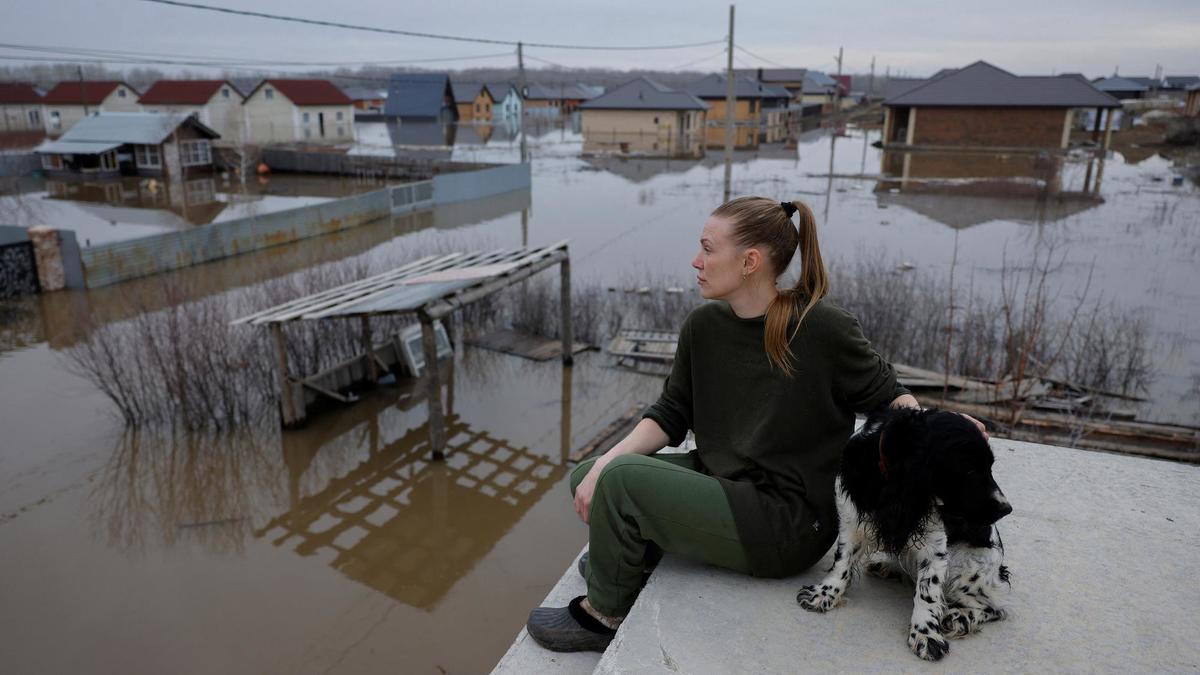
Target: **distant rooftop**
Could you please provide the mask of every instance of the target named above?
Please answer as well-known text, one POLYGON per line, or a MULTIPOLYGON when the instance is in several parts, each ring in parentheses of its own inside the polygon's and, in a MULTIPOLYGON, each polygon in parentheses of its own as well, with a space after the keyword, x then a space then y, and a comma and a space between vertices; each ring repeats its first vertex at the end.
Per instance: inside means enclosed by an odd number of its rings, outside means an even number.
POLYGON ((1166 88, 1177 89, 1186 89, 1200 83, 1200 76, 1192 75, 1182 75, 1180 76, 1166 76, 1164 80, 1166 88))
POLYGON ((686 92, 674 90, 646 77, 640 77, 582 104, 580 108, 585 110, 608 109, 680 110, 706 110, 710 107, 694 95, 686 92))
POLYGON ((1091 83, 1095 88, 1101 91, 1108 92, 1116 91, 1119 92, 1142 92, 1147 91, 1149 87, 1132 79, 1114 76, 1091 83))
MULTIPOLYGON (((473 103, 485 87, 484 83, 478 82, 459 82, 451 84, 455 102, 460 104, 467 103, 473 103)), ((494 100, 496 95, 492 95, 489 88, 489 94, 494 100)))
POLYGON ((208 102, 223 85, 232 89, 231 94, 236 94, 238 102, 242 101, 242 95, 229 83, 223 80, 158 80, 140 97, 138 102, 143 105, 168 104, 202 105, 208 102))
POLYGON ((43 97, 31 84, 27 83, 6 82, 0 84, 0 104, 43 103, 43 97))
POLYGON ((387 101, 384 112, 388 116, 425 118, 438 118, 445 107, 445 99, 447 94, 453 95, 449 88, 450 84, 448 75, 441 73, 400 73, 392 76, 389 82, 387 101))
POLYGON ((97 153, 125 144, 156 145, 161 144, 181 125, 190 125, 209 138, 217 138, 218 134, 201 123, 192 115, 185 113, 106 112, 84 117, 58 139, 44 143, 35 150, 44 153, 70 153, 87 154, 89 146, 97 153))
POLYGON ((317 105, 349 105, 353 102, 344 92, 328 80, 314 79, 272 79, 263 80, 259 87, 269 84, 298 106, 317 105))
POLYGON ((982 61, 978 61, 970 65, 917 86, 884 101, 885 106, 961 106, 1016 107, 1108 108, 1120 107, 1120 101, 1077 78, 1049 76, 1018 76, 982 61))
POLYGON ((43 103, 48 104, 73 105, 96 105, 100 103, 115 89, 119 86, 125 86, 136 98, 138 91, 120 81, 65 81, 59 83, 46 94, 43 103))
MULTIPOLYGON (((735 75, 735 98, 790 98, 791 94, 785 89, 758 81, 744 75, 735 75)), ((684 87, 684 91, 702 99, 723 99, 727 96, 728 78, 722 74, 711 74, 684 87)))

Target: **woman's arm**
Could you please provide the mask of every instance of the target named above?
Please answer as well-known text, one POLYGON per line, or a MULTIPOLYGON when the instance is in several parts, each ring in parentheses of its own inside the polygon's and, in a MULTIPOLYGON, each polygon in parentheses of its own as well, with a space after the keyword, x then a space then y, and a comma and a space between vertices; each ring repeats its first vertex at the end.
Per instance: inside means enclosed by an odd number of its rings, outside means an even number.
POLYGON ((597 481, 605 468, 612 460, 621 455, 635 454, 650 455, 668 445, 669 437, 653 419, 643 418, 628 435, 597 459, 587 474, 577 487, 575 492, 574 507, 577 513, 585 523, 589 523, 590 507, 597 481))

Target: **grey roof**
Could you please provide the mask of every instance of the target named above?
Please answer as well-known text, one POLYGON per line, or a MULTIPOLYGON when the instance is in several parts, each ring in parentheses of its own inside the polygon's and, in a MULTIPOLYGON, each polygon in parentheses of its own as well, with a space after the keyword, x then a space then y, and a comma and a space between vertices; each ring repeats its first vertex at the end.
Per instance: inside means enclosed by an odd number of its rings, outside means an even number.
POLYGON ((501 101, 506 98, 511 90, 515 90, 516 86, 509 82, 491 81, 484 84, 497 102, 501 101))
POLYGON ((445 107, 445 99, 450 83, 448 75, 432 73, 402 73, 393 75, 389 83, 387 100, 384 110, 384 115, 400 117, 438 118, 445 107))
MULTIPOLYGON (((482 82, 457 82, 451 84, 454 97, 455 103, 473 103, 485 86, 482 82)), ((489 87, 489 93, 495 101, 496 95, 492 94, 489 87)))
POLYGON ((1200 82, 1197 83, 1189 87, 1188 87, 1187 91, 1200 91, 1200 82))
MULTIPOLYGON (((791 94, 785 89, 754 80, 743 75, 735 75, 735 98, 790 98, 791 94)), ((724 99, 727 95, 727 76, 720 74, 712 74, 685 86, 684 91, 702 99, 724 99)))
POLYGON ((1151 77, 1139 77, 1129 76, 1125 78, 1138 83, 1144 86, 1148 89, 1162 86, 1162 82, 1151 77))
POLYGON ((218 134, 201 123, 188 113, 104 112, 83 118, 57 140, 45 143, 37 148, 37 152, 71 154, 95 154, 106 150, 95 149, 90 153, 84 152, 82 144, 94 144, 105 145, 107 150, 122 144, 159 145, 181 125, 188 124, 210 138, 218 138, 218 134))
POLYGON ((529 83, 526 87, 525 99, 542 100, 565 100, 569 99, 588 100, 596 96, 594 87, 577 84, 569 84, 549 85, 538 83, 529 83))
POLYGON ((68 141, 59 139, 45 142, 35 148, 33 152, 48 154, 64 154, 97 155, 121 146, 122 142, 92 141, 88 142, 80 141, 68 141))
POLYGON ((1149 87, 1131 79, 1113 76, 1092 83, 1095 88, 1101 91, 1108 92, 1114 91, 1121 92, 1142 92, 1147 91, 1149 87))
POLYGON ((691 93, 675 90, 645 77, 639 77, 582 104, 580 109, 634 109, 657 110, 707 110, 709 106, 691 93))
POLYGON ((1076 78, 1049 76, 1017 76, 985 62, 978 61, 955 72, 925 83, 884 101, 885 106, 948 106, 1102 108, 1115 108, 1121 105, 1117 99, 1076 78))
POLYGON ((920 85, 927 83, 930 79, 922 78, 910 78, 890 77, 886 83, 884 97, 885 100, 894 98, 920 85))
POLYGON ((831 93, 837 90, 838 82, 821 71, 806 71, 803 87, 803 93, 831 93))
POLYGON ((774 82, 802 82, 807 71, 803 68, 779 68, 773 69, 759 68, 757 69, 747 69, 735 70, 735 74, 743 74, 760 81, 769 83, 774 82))
POLYGON ((577 84, 576 86, 585 96, 588 99, 594 98, 604 93, 605 89, 603 86, 595 85, 577 84))
POLYGON ((361 86, 342 87, 343 92, 349 98, 353 100, 369 100, 386 98, 385 93, 377 89, 361 86))
POLYGON ((1182 76, 1166 76, 1164 79, 1166 88, 1177 89, 1187 89, 1197 84, 1200 84, 1200 76, 1190 75, 1182 76))

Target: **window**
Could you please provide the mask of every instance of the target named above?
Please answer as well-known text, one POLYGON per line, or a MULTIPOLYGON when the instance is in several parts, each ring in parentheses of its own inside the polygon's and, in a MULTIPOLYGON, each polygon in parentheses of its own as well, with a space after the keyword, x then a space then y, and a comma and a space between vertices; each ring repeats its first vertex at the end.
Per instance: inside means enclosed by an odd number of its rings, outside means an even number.
POLYGON ((52 128, 57 129, 61 128, 61 117, 59 111, 51 111, 50 116, 50 120, 52 128))
POLYGON ((659 117, 655 116, 653 119, 653 123, 656 125, 660 124, 659 123, 659 117))
POLYGON ((479 103, 477 102, 474 107, 476 113, 480 113, 481 111, 481 107, 479 103))
POLYGON ((306 124, 310 122, 310 113, 305 111, 302 115, 302 121, 306 124))
POLYGON ((336 120, 339 121, 343 121, 344 117, 344 113, 342 111, 338 111, 336 114, 336 120))
POLYGON ((222 97, 227 99, 230 98, 230 92, 228 88, 223 88, 221 94, 222 92, 222 97))
POLYGON ((264 89, 264 97, 269 100, 272 100, 274 97, 274 93, 273 89, 269 88, 264 89))
POLYGON ((40 112, 35 109, 28 111, 29 124, 34 125, 41 125, 40 112))
POLYGON ((100 157, 100 169, 109 171, 117 169, 116 153, 113 151, 107 151, 109 152, 102 153, 100 157))
POLYGON ((148 168, 161 168, 161 156, 159 146, 153 145, 135 145, 135 159, 137 167, 148 168))
POLYGON ((41 159, 42 167, 48 170, 56 170, 62 168, 62 159, 61 155, 51 154, 49 155, 42 155, 41 159))
POLYGON ((751 100, 749 104, 750 109, 750 113, 753 114, 756 112, 758 102, 755 100, 751 100))
POLYGON ((125 89, 123 88, 118 88, 118 97, 121 98, 126 98, 127 93, 125 89))
POLYGON ((183 166, 194 166, 211 164, 211 154, 208 140, 200 139, 180 142, 180 154, 183 166))

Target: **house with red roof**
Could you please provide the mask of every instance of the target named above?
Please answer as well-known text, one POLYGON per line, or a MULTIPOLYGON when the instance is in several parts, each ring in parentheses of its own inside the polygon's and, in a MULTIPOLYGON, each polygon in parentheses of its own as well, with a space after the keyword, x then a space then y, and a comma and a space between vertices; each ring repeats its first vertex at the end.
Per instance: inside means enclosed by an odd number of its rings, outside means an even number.
POLYGON ((31 84, 2 82, 0 86, 0 132, 7 133, 44 130, 42 96, 31 84))
POLYGON ((263 81, 246 97, 243 107, 246 122, 247 142, 259 145, 278 143, 335 143, 348 142, 354 140, 354 102, 339 88, 327 80, 303 79, 268 79, 263 81))
POLYGON ((45 128, 48 135, 55 137, 62 135, 86 115, 102 112, 138 112, 142 109, 137 101, 140 92, 122 81, 65 81, 59 83, 48 92, 43 99, 45 128))
POLYGON ((243 107, 243 97, 233 84, 225 80, 158 80, 138 100, 144 112, 161 113, 180 113, 194 115, 202 124, 218 133, 223 143, 236 145, 241 141, 244 124, 243 107))

